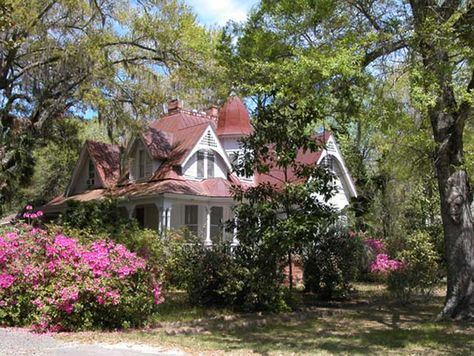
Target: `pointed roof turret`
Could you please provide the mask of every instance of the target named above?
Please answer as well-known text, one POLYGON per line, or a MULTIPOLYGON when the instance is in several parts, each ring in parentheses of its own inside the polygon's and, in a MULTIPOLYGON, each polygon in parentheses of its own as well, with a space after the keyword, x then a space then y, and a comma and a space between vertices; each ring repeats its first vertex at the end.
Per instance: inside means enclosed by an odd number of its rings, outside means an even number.
POLYGON ((249 112, 239 97, 235 95, 231 95, 220 110, 217 125, 217 132, 218 136, 243 136, 250 135, 253 131, 250 121, 249 112))

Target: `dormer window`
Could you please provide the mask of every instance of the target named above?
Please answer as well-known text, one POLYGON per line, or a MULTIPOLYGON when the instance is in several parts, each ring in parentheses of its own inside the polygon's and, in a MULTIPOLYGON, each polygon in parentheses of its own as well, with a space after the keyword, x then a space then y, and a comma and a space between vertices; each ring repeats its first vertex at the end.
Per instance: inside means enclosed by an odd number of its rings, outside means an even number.
POLYGON ((214 172, 215 168, 214 164, 215 160, 215 157, 213 152, 208 152, 207 155, 207 177, 210 178, 214 177, 214 172))
POLYGON ((89 158, 88 165, 88 176, 87 185, 89 188, 95 185, 95 167, 93 161, 90 159, 89 158))
POLYGON ((146 161, 145 163, 146 158, 146 154, 144 150, 139 150, 138 155, 138 177, 139 179, 143 179, 145 176, 145 167, 146 161))
POLYGON ((204 178, 204 166, 205 156, 203 151, 198 151, 197 154, 197 177, 200 178, 204 178))
POLYGON ((213 178, 215 175, 215 154, 211 151, 197 151, 197 178, 213 178))

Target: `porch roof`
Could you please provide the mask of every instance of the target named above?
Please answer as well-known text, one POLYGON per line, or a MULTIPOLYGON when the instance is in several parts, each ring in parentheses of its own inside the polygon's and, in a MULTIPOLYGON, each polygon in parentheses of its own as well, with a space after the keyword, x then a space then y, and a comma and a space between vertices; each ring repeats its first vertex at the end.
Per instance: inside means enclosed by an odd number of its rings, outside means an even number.
POLYGON ((67 202, 71 200, 84 201, 107 198, 126 198, 130 199, 150 197, 165 194, 188 195, 207 197, 224 198, 232 198, 231 191, 232 181, 221 178, 213 178, 200 181, 196 181, 180 179, 170 179, 152 182, 134 183, 122 186, 115 187, 108 189, 99 189, 89 190, 82 193, 67 197, 59 196, 47 203, 41 208, 47 213, 51 213, 63 210, 67 208, 67 202))

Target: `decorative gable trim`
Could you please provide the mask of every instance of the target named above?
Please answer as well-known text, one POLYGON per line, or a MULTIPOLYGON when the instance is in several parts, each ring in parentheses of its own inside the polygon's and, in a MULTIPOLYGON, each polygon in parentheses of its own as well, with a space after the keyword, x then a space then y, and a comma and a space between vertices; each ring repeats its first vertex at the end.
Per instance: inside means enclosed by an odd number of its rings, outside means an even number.
POLYGON ((210 123, 204 131, 202 135, 193 148, 188 154, 181 164, 181 167, 185 167, 186 164, 189 160, 197 151, 202 150, 210 149, 216 152, 224 161, 229 172, 233 170, 229 159, 218 138, 213 126, 210 123))
POLYGON ((217 148, 217 143, 216 138, 212 134, 211 130, 207 129, 204 135, 199 142, 200 145, 205 146, 211 147, 213 148, 217 148))
POLYGON ((353 181, 345 164, 345 162, 333 135, 331 134, 325 143, 325 147, 320 156, 318 160, 317 165, 321 164, 326 157, 331 156, 335 158, 340 166, 342 173, 342 177, 339 178, 344 181, 348 189, 349 197, 357 197, 357 194, 354 182, 353 181))

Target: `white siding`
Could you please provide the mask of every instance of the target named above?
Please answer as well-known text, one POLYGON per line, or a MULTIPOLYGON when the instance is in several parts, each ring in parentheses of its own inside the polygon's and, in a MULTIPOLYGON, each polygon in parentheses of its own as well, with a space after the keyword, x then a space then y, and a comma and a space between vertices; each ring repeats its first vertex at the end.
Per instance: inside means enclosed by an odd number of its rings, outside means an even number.
POLYGON ((72 182, 73 186, 71 190, 71 194, 77 194, 85 191, 89 189, 100 188, 101 186, 99 177, 95 168, 95 177, 94 182, 96 183, 92 186, 90 186, 86 183, 89 179, 89 161, 90 159, 89 154, 86 154, 80 165, 77 176, 75 178, 74 182, 72 182))

